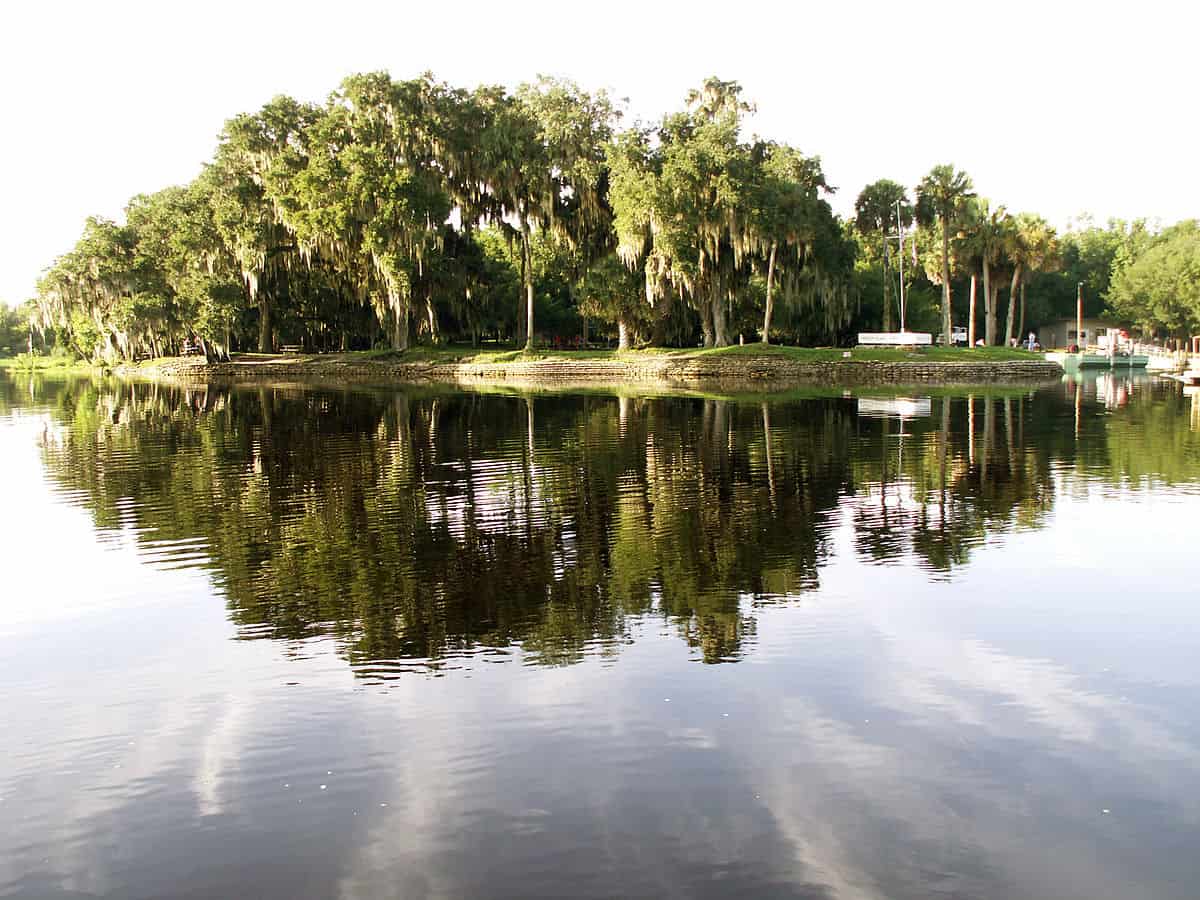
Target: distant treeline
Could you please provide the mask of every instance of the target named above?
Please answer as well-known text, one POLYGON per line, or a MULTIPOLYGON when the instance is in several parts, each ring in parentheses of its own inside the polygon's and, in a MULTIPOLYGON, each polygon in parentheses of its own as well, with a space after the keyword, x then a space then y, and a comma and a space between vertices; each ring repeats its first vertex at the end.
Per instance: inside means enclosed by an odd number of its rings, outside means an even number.
POLYGON ((1003 343, 1043 318, 1071 314, 1077 282, 1084 282, 1089 315, 1105 305, 1148 330, 1180 335, 1200 330, 1200 241, 1194 221, 1155 234, 1142 223, 1089 226, 1060 236, 1037 215, 1011 215, 976 196, 970 177, 951 166, 935 166, 912 192, 886 178, 862 189, 851 221, 833 214, 820 159, 784 144, 743 134, 748 105, 738 84, 711 78, 655 126, 622 127, 619 106, 603 91, 590 93, 567 81, 543 79, 511 91, 490 85, 469 91, 426 77, 399 82, 375 72, 350 77, 320 106, 282 97, 225 123, 214 156, 192 183, 132 198, 123 223, 90 217, 78 242, 46 271, 35 298, 0 322, 0 352, 57 346, 85 358, 171 355, 196 340, 210 357, 295 343, 309 350, 407 348, 413 341, 569 345, 596 339, 620 343, 720 346, 743 339, 828 344, 848 341, 856 330, 899 327, 900 267, 904 267, 907 327, 950 333, 951 324, 980 322, 987 343, 1003 343))

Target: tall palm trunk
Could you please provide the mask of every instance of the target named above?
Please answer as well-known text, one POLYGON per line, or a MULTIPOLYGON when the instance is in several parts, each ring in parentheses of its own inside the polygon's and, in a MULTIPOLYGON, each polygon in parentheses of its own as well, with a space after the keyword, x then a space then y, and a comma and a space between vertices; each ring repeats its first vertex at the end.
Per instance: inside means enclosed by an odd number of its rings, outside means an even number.
POLYGON ((977 277, 976 273, 972 272, 970 278, 969 305, 968 334, 968 346, 974 347, 976 338, 976 309, 977 277))
POLYGON ((949 224, 948 217, 943 213, 942 218, 942 277, 943 299, 943 327, 944 343, 949 347, 952 343, 951 290, 950 283, 949 254, 949 224))
POLYGON ((1005 346, 1011 346, 1016 322, 1016 310, 1019 286, 1022 267, 1019 263, 1014 267, 1014 272, 1011 283, 1008 309, 1007 313, 1005 339, 1005 346))
POLYGON ((995 331, 995 322, 993 304, 993 295, 991 290, 990 269, 990 264, 985 254, 982 265, 985 312, 985 344, 990 346, 994 343, 995 331))
POLYGON ((524 277, 524 286, 526 302, 526 336, 525 347, 527 351, 533 349, 534 335, 534 293, 532 279, 532 261, 528 226, 523 223, 522 230, 522 238, 524 261, 523 271, 524 277))
POLYGON ((777 247, 777 243, 772 241, 769 254, 764 319, 761 339, 763 344, 769 344, 769 334, 773 309, 773 284, 777 247))
POLYGON ((998 315, 999 295, 1000 285, 999 281, 993 281, 991 288, 992 295, 990 304, 991 310, 990 327, 992 336, 989 345, 993 345, 999 342, 998 319, 998 315))
POLYGON ((1020 286, 1020 317, 1018 330, 1018 334, 1023 340, 1026 334, 1025 330, 1026 312, 1026 286, 1023 281, 1020 286))

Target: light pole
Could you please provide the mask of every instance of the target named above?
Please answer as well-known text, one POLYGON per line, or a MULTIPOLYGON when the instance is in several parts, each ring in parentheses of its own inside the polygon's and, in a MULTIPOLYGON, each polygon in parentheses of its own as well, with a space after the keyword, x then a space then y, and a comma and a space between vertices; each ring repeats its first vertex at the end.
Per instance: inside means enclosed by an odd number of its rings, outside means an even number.
MULTIPOLYGON (((904 228, 901 208, 902 202, 899 198, 895 203, 897 231, 895 236, 899 241, 898 260, 899 278, 900 282, 899 288, 900 333, 904 333, 906 329, 906 304, 904 278, 904 228)), ((894 236, 888 235, 889 239, 894 236)))

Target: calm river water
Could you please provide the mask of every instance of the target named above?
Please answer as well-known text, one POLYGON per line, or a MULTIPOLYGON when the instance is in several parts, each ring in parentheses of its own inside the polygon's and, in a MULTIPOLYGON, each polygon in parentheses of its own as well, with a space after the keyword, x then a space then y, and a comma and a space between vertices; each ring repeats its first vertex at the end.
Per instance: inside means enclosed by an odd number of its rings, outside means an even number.
POLYGON ((3 587, 0 591, 0 895, 26 897, 407 897, 1195 898, 1200 892, 1200 400, 1170 383, 1103 377, 1037 389, 793 395, 747 400, 277 387, 178 388, 109 380, 35 380, 0 377, 3 587))

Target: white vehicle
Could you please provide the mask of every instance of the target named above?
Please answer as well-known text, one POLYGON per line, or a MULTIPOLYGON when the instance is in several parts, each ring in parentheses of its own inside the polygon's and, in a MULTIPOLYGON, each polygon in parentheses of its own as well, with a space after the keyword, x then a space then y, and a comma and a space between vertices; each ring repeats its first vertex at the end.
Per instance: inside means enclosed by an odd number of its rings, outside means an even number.
MULTIPOLYGON (((952 344, 965 346, 968 341, 968 333, 966 328, 961 326, 953 326, 951 336, 952 344)), ((940 345, 944 339, 944 333, 939 333, 936 338, 936 343, 940 345)))

